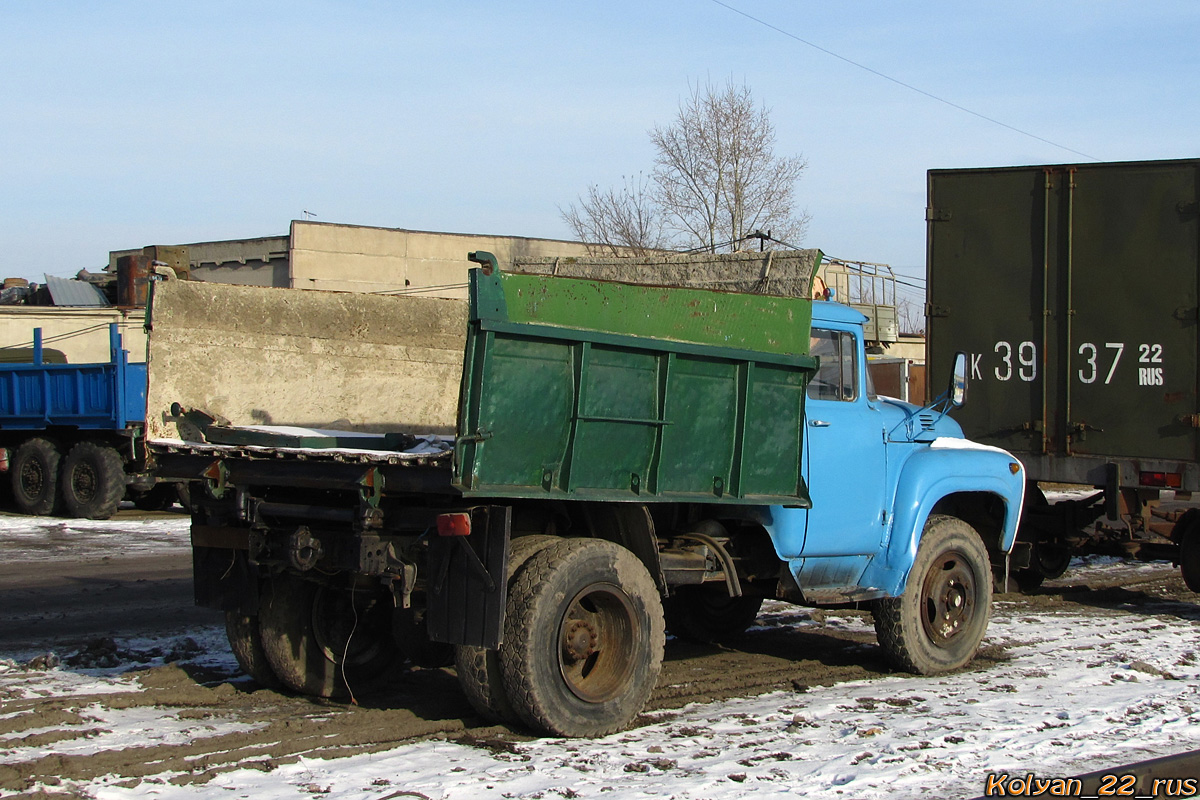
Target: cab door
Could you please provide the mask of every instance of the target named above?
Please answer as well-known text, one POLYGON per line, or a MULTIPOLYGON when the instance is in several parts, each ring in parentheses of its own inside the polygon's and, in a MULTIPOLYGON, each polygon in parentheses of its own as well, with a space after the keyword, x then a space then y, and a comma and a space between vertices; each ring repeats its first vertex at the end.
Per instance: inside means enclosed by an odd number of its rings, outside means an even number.
POLYGON ((887 472, 884 417, 867 394, 862 350, 853 332, 813 328, 812 353, 821 357, 821 367, 808 388, 805 433, 806 476, 813 508, 800 511, 806 516, 804 542, 799 557, 862 555, 878 552, 885 526, 885 489, 887 472))

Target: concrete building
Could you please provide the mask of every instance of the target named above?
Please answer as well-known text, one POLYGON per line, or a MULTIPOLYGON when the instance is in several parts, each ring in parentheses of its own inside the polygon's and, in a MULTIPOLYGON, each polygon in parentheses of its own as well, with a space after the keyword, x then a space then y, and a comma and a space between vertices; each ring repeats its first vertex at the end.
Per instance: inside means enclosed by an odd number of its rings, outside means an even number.
MULTIPOLYGON (((520 258, 587 255, 587 246, 578 242, 522 237, 429 232, 294 220, 287 236, 187 244, 192 280, 248 285, 370 293, 409 292, 430 296, 465 299, 469 251, 492 251, 502 264, 520 258)), ((115 272, 118 257, 140 253, 140 249, 110 252, 110 271, 115 272)))

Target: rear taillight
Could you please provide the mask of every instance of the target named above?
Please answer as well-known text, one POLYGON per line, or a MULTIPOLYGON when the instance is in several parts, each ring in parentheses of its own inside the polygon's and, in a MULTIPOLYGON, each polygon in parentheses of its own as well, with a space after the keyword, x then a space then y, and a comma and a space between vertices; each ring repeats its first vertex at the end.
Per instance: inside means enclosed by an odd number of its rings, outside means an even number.
POLYGON ((1139 473, 1139 485, 1146 486, 1172 488, 1180 488, 1182 484, 1180 473, 1155 472, 1144 472, 1139 473))
POLYGON ((469 514, 465 513, 449 513, 438 515, 437 520, 438 535, 443 536, 468 536, 471 532, 471 519, 469 514))

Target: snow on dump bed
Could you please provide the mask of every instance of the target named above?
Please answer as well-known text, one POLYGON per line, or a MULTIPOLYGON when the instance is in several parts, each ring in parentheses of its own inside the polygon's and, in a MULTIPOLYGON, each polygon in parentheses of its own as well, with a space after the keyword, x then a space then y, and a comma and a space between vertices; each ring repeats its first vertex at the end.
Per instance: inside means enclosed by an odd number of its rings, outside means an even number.
POLYGON ((415 441, 409 448, 401 450, 383 449, 388 434, 357 432, 333 429, 281 426, 248 425, 237 426, 235 430, 279 436, 300 437, 352 438, 377 442, 382 446, 375 448, 336 447, 332 448, 293 447, 266 445, 233 445, 191 441, 181 439, 161 438, 149 440, 152 446, 164 449, 227 453, 233 451, 245 451, 249 453, 301 455, 334 458, 352 458, 358 461, 420 461, 450 453, 454 445, 454 436, 434 434, 414 435, 415 441))

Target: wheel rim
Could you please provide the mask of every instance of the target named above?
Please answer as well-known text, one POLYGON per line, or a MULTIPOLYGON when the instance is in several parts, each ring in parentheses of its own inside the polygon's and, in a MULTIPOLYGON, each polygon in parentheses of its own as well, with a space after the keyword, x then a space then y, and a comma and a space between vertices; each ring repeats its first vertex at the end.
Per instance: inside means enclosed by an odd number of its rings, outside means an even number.
POLYGON ((72 470, 71 481, 73 493, 78 500, 85 503, 94 499, 97 493, 97 474, 90 466, 80 463, 72 470))
POLYGON ((26 494, 31 497, 40 497, 44 489, 46 475, 41 463, 34 459, 28 459, 23 465, 21 471, 21 485, 26 494))
POLYGON ((558 656, 561 674, 571 693, 587 703, 601 703, 616 697, 627 687, 632 672, 638 627, 632 603, 621 589, 611 584, 595 583, 581 590, 568 606, 560 624, 558 656))
POLYGON ((922 594, 923 606, 922 622, 926 634, 933 643, 942 647, 949 646, 953 640, 969 628, 975 612, 976 577, 962 554, 952 551, 940 556, 930 568, 925 577, 922 594))

